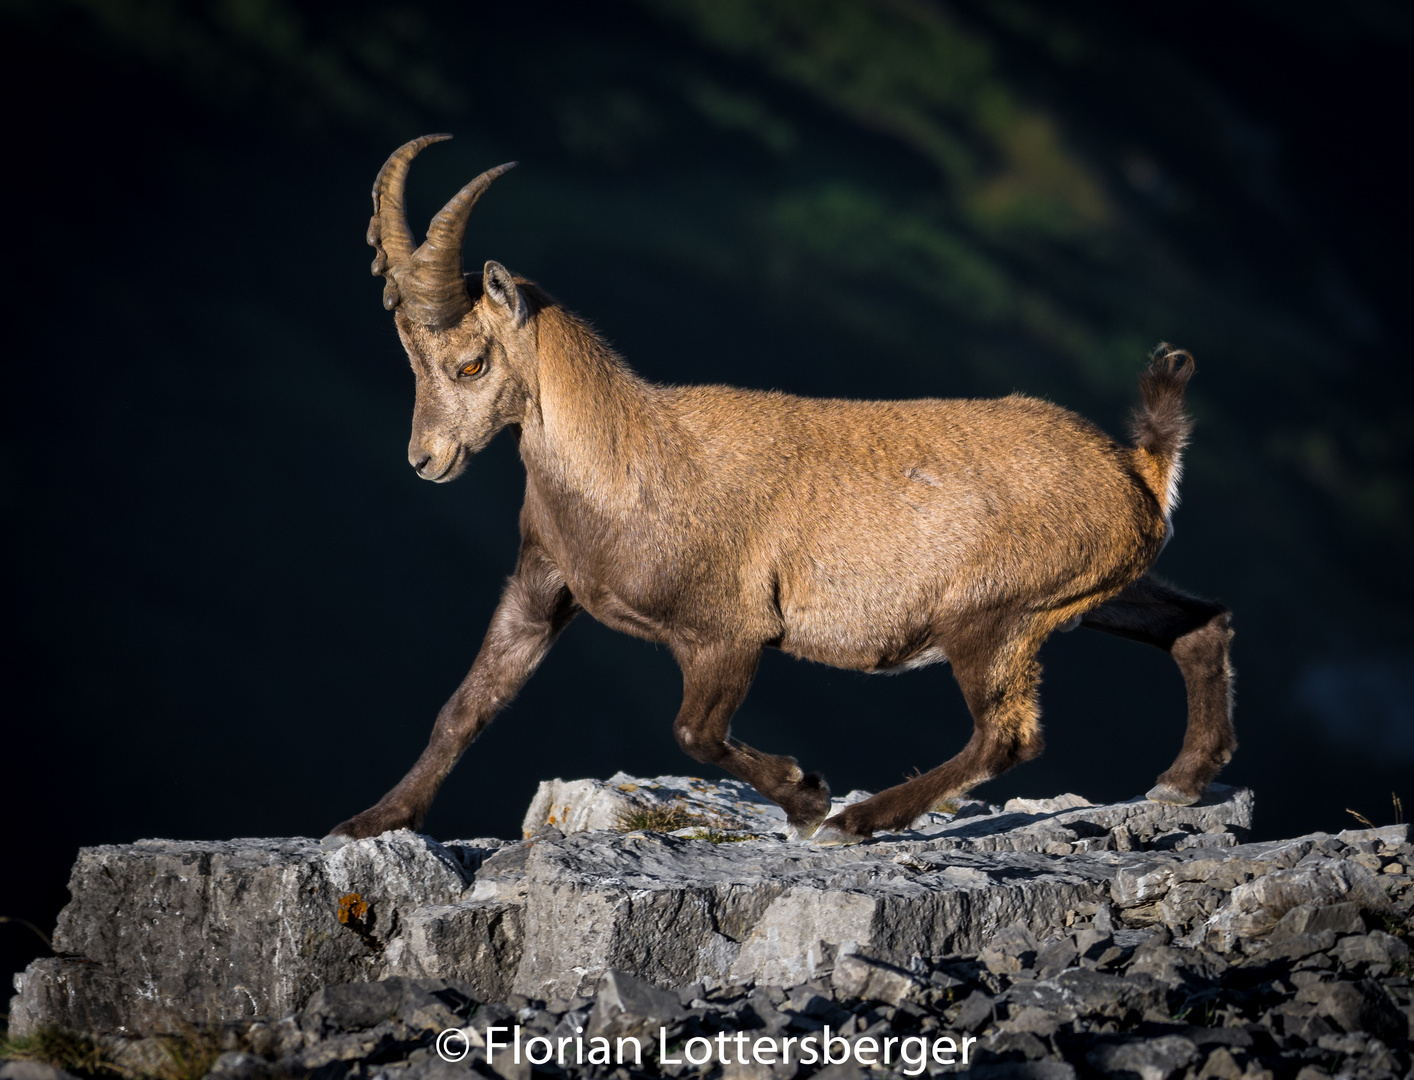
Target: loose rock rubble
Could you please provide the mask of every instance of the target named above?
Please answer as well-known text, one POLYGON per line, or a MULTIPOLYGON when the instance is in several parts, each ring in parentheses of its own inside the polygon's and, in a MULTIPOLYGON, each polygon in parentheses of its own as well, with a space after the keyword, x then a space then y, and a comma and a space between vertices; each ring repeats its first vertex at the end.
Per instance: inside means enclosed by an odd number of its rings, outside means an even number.
MULTIPOLYGON (((292 1006, 256 1015, 185 1018, 221 1041, 213 1080, 317 1077, 321 1080, 457 1080, 471 1074, 526 1080, 532 1075, 823 1078, 971 1071, 982 1077, 1249 1080, 1414 1077, 1414 1007, 1410 987, 1414 849, 1405 825, 1246 844, 1251 795, 1228 792, 1208 807, 1092 806, 1072 796, 1000 808, 976 804, 859 848, 818 850, 763 834, 769 819, 738 818, 755 840, 720 843, 721 821, 678 836, 648 831, 565 835, 542 821, 530 842, 449 844, 430 854, 399 834, 342 848, 333 867, 404 869, 383 918, 367 931, 365 981, 327 979, 292 1006), (468 906, 485 915, 519 906, 522 934, 500 954, 521 982, 387 974, 387 953, 408 954, 410 934, 428 936, 468 906), (518 1024, 523 1046, 537 1036, 569 1057, 541 1064, 499 1048, 518 1024), (638 1039, 642 1061, 592 1058, 595 1040, 638 1039), (801 1061, 803 1040, 829 1036, 834 1062, 801 1061), (724 940, 712 964, 701 960, 699 922, 724 940), (438 1054, 437 1036, 460 1028, 451 1048, 454 1063, 438 1054), (421 908, 406 882, 439 891, 421 908), (693 1064, 693 1046, 712 1048, 706 1063, 693 1064), (782 1062, 779 1047, 792 1038, 797 1056, 782 1062), (638 951, 624 935, 638 926, 638 951)), ((318 869, 314 847, 299 847, 303 864, 267 853, 265 868, 315 908, 355 880, 318 869)), ((30 969, 16 1003, 32 1029, 63 1014, 59 994, 34 990, 53 964, 104 965, 54 960, 30 969)), ((138 1072, 153 1050, 134 1028, 110 1027, 101 1040, 109 1056, 138 1072)), ((107 964, 122 956, 125 927, 111 927, 81 940, 105 943, 107 964)), ((448 939, 448 948, 490 947, 494 934, 448 939)), ((547 802, 568 811, 558 823, 572 826, 575 809, 562 788, 547 802)), ((148 956, 149 987, 169 976, 148 956)), ((586 801, 602 796, 598 781, 580 783, 586 801)), ((60 929, 80 941, 77 910, 60 929)), ((742 793, 718 791, 715 813, 742 793)))
MULTIPOLYGON (((1408 1077, 1414 1049, 1408 942, 1361 919, 1353 902, 1299 912, 1250 947, 1221 954, 1205 944, 1180 946, 1167 927, 1128 930, 1104 907, 1052 938, 1039 941, 1017 925, 1003 928, 980 954, 915 958, 904 968, 858 953, 843 955, 812 979, 790 987, 717 982, 663 990, 619 972, 605 974, 595 995, 547 1001, 516 995, 484 1005, 455 980, 401 979, 325 988, 290 1018, 227 1031, 228 1050, 214 1064, 212 1080, 298 1077, 416 1080, 478 1074, 520 1080, 533 1071, 525 1057, 518 1066, 507 1049, 487 1056, 488 1028, 521 1026, 522 1038, 639 1038, 643 1064, 577 1064, 572 1041, 566 1043, 567 1065, 536 1065, 537 1074, 591 1076, 845 1077, 865 1074, 855 1057, 877 1060, 888 1038, 897 1039, 889 1073, 913 1075, 958 1071, 961 1063, 920 1062, 917 1042, 905 1062, 897 1051, 905 1038, 973 1037, 967 1069, 983 1077, 1038 1077, 1050 1080, 1095 1074, 1157 1080, 1273 1080, 1278 1077, 1408 1077), (825 1028, 850 1045, 848 1065, 757 1064, 750 1048, 758 1041, 822 1035, 825 1028), (466 1057, 451 1064, 436 1054, 435 1036, 450 1027, 467 1029, 466 1057), (680 1048, 693 1036, 712 1040, 713 1059, 701 1068, 687 1065, 680 1048), (1320 930, 1309 929, 1312 910, 1324 912, 1320 930)), ((1405 888, 1396 905, 1407 919, 1413 898, 1405 888)))

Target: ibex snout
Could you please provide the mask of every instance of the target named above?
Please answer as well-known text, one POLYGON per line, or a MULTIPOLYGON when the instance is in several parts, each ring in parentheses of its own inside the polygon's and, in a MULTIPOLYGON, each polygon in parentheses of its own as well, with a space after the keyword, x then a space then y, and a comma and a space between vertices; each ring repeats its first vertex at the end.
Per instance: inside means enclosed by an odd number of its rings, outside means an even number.
POLYGON ((429 447, 422 439, 415 436, 409 445, 408 458, 409 462, 420 478, 436 482, 443 482, 453 479, 460 474, 461 453, 460 448, 453 444, 429 447))

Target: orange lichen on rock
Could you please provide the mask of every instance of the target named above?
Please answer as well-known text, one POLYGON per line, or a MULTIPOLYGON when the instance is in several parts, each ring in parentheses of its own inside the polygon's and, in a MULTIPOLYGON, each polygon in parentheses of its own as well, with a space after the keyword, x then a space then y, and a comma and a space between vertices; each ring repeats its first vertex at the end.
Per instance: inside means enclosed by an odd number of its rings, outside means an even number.
POLYGON ((362 921, 367 914, 369 905, 363 900, 360 893, 350 893, 340 897, 337 918, 342 925, 351 921, 362 921))

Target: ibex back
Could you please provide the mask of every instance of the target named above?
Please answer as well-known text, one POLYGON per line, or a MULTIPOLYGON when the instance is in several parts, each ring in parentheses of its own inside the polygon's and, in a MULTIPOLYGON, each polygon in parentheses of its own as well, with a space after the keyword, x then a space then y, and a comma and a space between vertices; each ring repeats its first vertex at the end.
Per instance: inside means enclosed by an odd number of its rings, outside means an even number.
POLYGON ((1237 746, 1230 721, 1229 612, 1145 576, 1167 539, 1187 427, 1181 396, 1194 367, 1186 353, 1160 345, 1142 377, 1131 446, 1117 444, 1087 421, 1057 406, 1029 398, 871 402, 811 399, 718 386, 662 387, 639 379, 594 332, 533 284, 488 261, 479 278, 462 274, 461 247, 471 207, 506 165, 477 177, 439 213, 416 249, 403 210, 403 186, 414 155, 445 136, 426 136, 400 147, 377 176, 368 240, 417 383, 409 462, 425 480, 452 481, 500 429, 512 427, 527 474, 519 559, 468 676, 439 714, 428 746, 406 777, 372 808, 334 828, 338 836, 361 837, 419 824, 460 754, 534 671, 561 630, 582 609, 613 628, 669 646, 682 670, 685 690, 674 733, 687 754, 742 778, 784 809, 797 835, 839 844, 906 827, 925 810, 1041 752, 1036 653, 1051 632, 1081 624, 1155 645, 1172 653, 1187 683, 1190 715, 1182 752, 1148 797, 1164 802, 1194 803, 1237 746), (975 722, 972 738, 954 759, 829 817, 829 791, 820 775, 736 741, 728 730, 766 647, 850 670, 885 672, 949 660, 975 722))

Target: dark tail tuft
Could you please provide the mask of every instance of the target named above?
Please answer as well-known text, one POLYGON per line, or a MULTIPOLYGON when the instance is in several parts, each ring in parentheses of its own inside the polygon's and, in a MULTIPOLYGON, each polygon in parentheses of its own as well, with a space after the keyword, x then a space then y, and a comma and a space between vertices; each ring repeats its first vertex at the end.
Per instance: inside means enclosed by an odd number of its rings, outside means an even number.
POLYGON ((1181 469, 1181 454, 1191 433, 1192 423, 1184 408, 1184 391, 1195 370, 1194 360, 1189 352, 1161 342, 1151 353, 1149 366, 1141 377, 1139 386, 1142 404, 1132 415, 1131 432, 1136 451, 1146 459, 1144 473, 1166 514, 1177 503, 1177 484, 1181 469))

